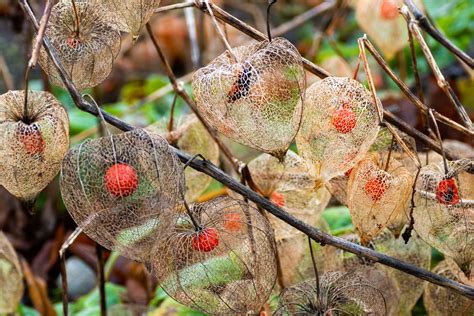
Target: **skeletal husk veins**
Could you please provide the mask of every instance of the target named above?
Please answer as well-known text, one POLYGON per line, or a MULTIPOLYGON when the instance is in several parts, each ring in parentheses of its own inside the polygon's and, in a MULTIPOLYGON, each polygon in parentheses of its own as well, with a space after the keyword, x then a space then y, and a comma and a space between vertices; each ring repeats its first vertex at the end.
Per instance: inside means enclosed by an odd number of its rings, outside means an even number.
POLYGON ((274 238, 270 224, 258 211, 245 202, 227 197, 221 197, 207 202, 192 205, 190 211, 199 227, 194 226, 190 217, 186 214, 178 218, 174 230, 160 240, 154 250, 151 264, 154 274, 165 291, 178 302, 212 315, 233 314, 258 314, 262 306, 268 298, 276 280, 276 267, 274 238), (196 248, 194 241, 208 231, 213 231, 212 246, 206 249, 196 248))
MULTIPOLYGON (((474 301, 457 293, 452 290, 429 283, 428 283, 424 290, 423 299, 424 305, 429 315, 443 316, 460 315, 474 315, 474 301)), ((472 287, 474 286, 474 279, 472 273, 469 279, 451 258, 446 258, 435 267, 432 272, 448 278, 454 281, 459 282, 472 287)))
POLYGON ((341 176, 363 158, 377 135, 379 126, 376 108, 372 101, 370 93, 358 82, 349 78, 329 77, 315 83, 306 90, 306 95, 303 119, 300 130, 296 138, 297 146, 302 157, 311 162, 314 166, 316 174, 322 183, 326 183, 331 179, 337 176, 341 176))
POLYGON ((448 162, 448 168, 452 175, 445 176, 443 162, 432 163, 422 168, 416 186, 414 217, 416 231, 422 239, 448 257, 452 258, 464 272, 473 270, 474 252, 474 197, 472 188, 474 184, 474 175, 465 172, 466 165, 461 161, 448 162), (439 193, 440 183, 447 179, 453 182, 453 205, 447 201, 439 200, 439 193))
POLYGON ((109 22, 111 25, 121 31, 130 33, 135 41, 137 39, 145 25, 145 24, 149 22, 155 11, 159 7, 161 0, 92 0, 100 3, 105 8, 109 22))
POLYGON ((69 120, 66 111, 55 97, 47 92, 29 91, 26 118, 24 114, 24 105, 25 91, 10 91, 0 96, 0 170, 1 176, 0 183, 12 194, 24 201, 32 201, 54 178, 58 174, 62 160, 69 146, 69 120))
POLYGON ((355 273, 338 272, 327 272, 320 277, 319 284, 319 294, 317 279, 310 279, 284 290, 280 296, 279 306, 276 315, 330 315, 334 312, 338 315, 386 315, 386 308, 384 298, 380 291, 373 287, 371 283, 362 276, 355 273))
POLYGON ((196 71, 193 76, 193 91, 198 108, 203 114, 204 119, 224 135, 239 143, 273 155, 280 158, 284 156, 299 127, 302 113, 305 78, 301 57, 295 47, 289 42, 282 38, 276 38, 269 42, 261 42, 239 47, 232 49, 237 61, 226 51, 207 66, 196 71))
MULTIPOLYGON (((168 132, 167 121, 161 120, 148 127, 148 130, 157 132, 168 139, 170 143, 174 144, 183 151, 193 156, 200 154, 207 160, 216 165, 219 161, 219 148, 217 144, 212 138, 204 126, 195 115, 188 115, 178 122, 176 127, 173 131, 168 132)), ((202 173, 191 168, 185 169, 186 189, 185 197, 186 201, 191 202, 195 201, 207 188, 213 179, 202 173)))
POLYGON ((22 270, 16 253, 13 247, 4 234, 0 230, 0 307, 0 313, 10 313, 14 314, 23 295, 24 290, 22 270))
MULTIPOLYGON (((398 12, 398 8, 404 5, 403 0, 358 0, 356 7, 356 18, 363 31, 367 33, 369 39, 373 40, 377 46, 381 49, 387 59, 393 58, 397 52, 401 51, 408 44, 408 37, 407 24, 404 18, 398 12)), ((414 1, 418 8, 423 8, 421 1, 414 1)))
MULTIPOLYGON (((55 50, 68 76, 79 90, 95 87, 104 81, 112 71, 113 63, 119 52, 121 44, 120 33, 111 26, 109 21, 105 15, 106 11, 101 2, 85 0, 75 0, 75 11, 72 0, 64 0, 59 2, 53 7, 50 19, 45 33, 55 50)), ((47 54, 43 47, 39 56, 39 62, 43 70, 47 73, 52 84, 64 87, 62 80, 53 62, 47 54)))
POLYGON ((184 186, 184 179, 179 160, 171 150, 167 141, 157 134, 139 129, 128 132, 86 141, 70 149, 62 164, 60 184, 62 197, 66 207, 77 224, 87 235, 107 249, 114 250, 126 257, 138 260, 148 260, 154 241, 171 229, 176 217, 181 211, 184 186))
POLYGON ((400 163, 392 158, 389 162, 388 169, 384 170, 385 161, 381 160, 377 153, 368 155, 365 159, 358 163, 352 171, 348 184, 348 204, 351 215, 352 221, 361 239, 363 245, 365 245, 382 231, 384 227, 391 226, 399 226, 398 223, 403 221, 406 216, 405 209, 410 198, 413 182, 413 178, 409 171, 400 163))

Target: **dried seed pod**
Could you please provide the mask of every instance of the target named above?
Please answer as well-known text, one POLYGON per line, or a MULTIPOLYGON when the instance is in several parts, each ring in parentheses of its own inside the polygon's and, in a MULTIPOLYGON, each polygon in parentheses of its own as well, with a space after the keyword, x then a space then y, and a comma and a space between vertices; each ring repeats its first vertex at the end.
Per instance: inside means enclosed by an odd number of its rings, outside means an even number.
POLYGON ((383 167, 386 161, 380 160, 378 154, 372 154, 357 164, 351 173, 348 185, 348 193, 349 207, 353 223, 357 232, 361 238, 362 244, 365 245, 376 236, 386 227, 394 222, 403 221, 406 216, 404 212, 407 202, 410 198, 413 179, 409 171, 404 168, 402 164, 393 159, 390 160, 387 171, 383 167))
POLYGON ((372 98, 368 91, 358 82, 349 78, 328 77, 314 84, 307 89, 303 119, 300 130, 296 138, 298 149, 303 158, 313 163, 320 181, 326 183, 332 178, 343 174, 354 166, 356 162, 362 159, 375 139, 379 129, 377 113, 375 106, 372 102, 372 98))
MULTIPOLYGON (((263 154, 251 161, 248 166, 252 179, 262 193, 274 203, 280 206, 288 212, 304 222, 312 224, 316 222, 327 205, 330 198, 329 192, 323 187, 318 188, 316 185, 316 178, 311 175, 311 167, 300 157, 292 151, 288 151, 282 162, 276 158, 267 154, 263 154)), ((277 241, 292 237, 300 232, 275 217, 270 217, 269 219, 275 231, 275 236, 277 241)))
POLYGON ((464 171, 469 166, 460 161, 447 163, 451 174, 445 175, 442 162, 431 164, 422 168, 416 186, 414 217, 416 231, 422 239, 445 255, 455 260, 463 271, 471 271, 474 260, 474 229, 474 195, 472 195, 472 188, 474 184, 474 176, 464 171))
MULTIPOLYGON (((429 270, 431 261, 431 247, 415 234, 412 235, 407 245, 401 237, 396 238, 391 231, 386 229, 383 233, 376 237, 373 242, 375 250, 401 260, 429 270)), ((392 307, 393 311, 392 315, 411 315, 411 311, 422 294, 427 282, 397 270, 387 267, 383 265, 379 265, 379 269, 384 269, 397 288, 399 298, 396 305, 392 307)))
POLYGON ((14 314, 23 295, 24 290, 23 279, 23 275, 17 255, 13 247, 4 234, 0 231, 0 304, 0 313, 10 313, 14 314))
POLYGON ((116 28, 121 31, 131 33, 135 41, 137 39, 146 23, 148 23, 155 11, 159 6, 161 0, 93 0, 100 2, 103 6, 108 14, 109 22, 116 28))
POLYGON ((262 305, 267 301, 276 280, 275 244, 270 224, 258 211, 245 202, 226 197, 221 197, 210 201, 192 205, 190 212, 192 218, 186 215, 179 218, 173 231, 159 241, 153 253, 158 254, 152 258, 153 272, 163 289, 172 297, 181 303, 209 314, 258 314, 262 305), (198 229, 192 224, 192 219, 198 223, 198 229))
MULTIPOLYGON (((166 137, 171 143, 175 143, 178 148, 191 155, 195 155, 200 154, 215 165, 219 162, 219 148, 217 144, 197 117, 193 114, 185 117, 178 123, 178 127, 170 133, 167 132, 167 122, 163 121, 159 121, 148 127, 148 130, 157 132, 164 136, 168 134, 166 137)), ((185 169, 186 189, 185 197, 187 202, 193 202, 205 191, 212 181, 212 178, 202 173, 191 168, 185 169)))
MULTIPOLYGON (((398 8, 403 6, 403 0, 358 0, 356 7, 356 18, 360 26, 382 51, 386 58, 390 59, 394 57, 396 53, 403 49, 408 44, 408 35, 406 22, 402 16, 398 13, 398 8)), ((421 1, 414 1, 419 8, 423 8, 421 1)))
MULTIPOLYGON (((474 315, 474 301, 459 294, 449 289, 429 283, 424 290, 423 299, 424 304, 429 316, 441 316, 464 315, 474 315)), ((439 263, 433 270, 434 273, 439 274, 452 280, 474 287, 474 277, 469 278, 462 272, 454 261, 448 258, 439 263)))
POLYGON ((386 315, 386 308, 384 298, 380 291, 376 289, 366 280, 360 275, 355 273, 333 272, 327 272, 320 279, 319 290, 318 294, 318 285, 315 279, 305 281, 287 289, 281 294, 278 309, 275 315, 332 315, 334 311, 337 311, 337 315, 386 315))
POLYGON ((172 227, 181 205, 184 186, 184 178, 179 162, 166 141, 162 136, 138 129, 129 132, 87 141, 71 149, 63 160, 60 183, 62 196, 67 209, 75 221, 89 237, 108 249, 117 251, 127 257, 138 260, 144 260, 149 258, 152 247, 156 240, 172 227))
POLYGON ((261 42, 235 48, 233 52, 237 58, 235 62, 228 52, 221 55, 207 66, 196 71, 193 77, 193 90, 197 105, 207 122, 223 134, 237 142, 281 158, 285 154, 299 127, 302 111, 302 103, 305 84, 305 76, 302 64, 302 59, 297 50, 290 42, 282 38, 276 38, 269 42, 261 42))
POLYGON ((45 92, 28 91, 27 117, 24 117, 24 91, 10 91, 0 96, 0 172, 1 176, 0 183, 12 194, 24 201, 31 201, 50 183, 59 172, 61 162, 66 153, 69 146, 69 120, 66 111, 52 94, 45 92))
MULTIPOLYGON (((120 33, 112 28, 104 15, 105 9, 97 1, 83 0, 62 0, 53 7, 50 19, 46 30, 46 34, 55 50, 67 73, 76 87, 80 90, 97 86, 105 80, 112 71, 113 63, 119 52, 121 44, 120 33)), ((39 62, 42 68, 48 75, 52 84, 65 87, 53 62, 48 56, 43 47, 39 56, 39 62)))

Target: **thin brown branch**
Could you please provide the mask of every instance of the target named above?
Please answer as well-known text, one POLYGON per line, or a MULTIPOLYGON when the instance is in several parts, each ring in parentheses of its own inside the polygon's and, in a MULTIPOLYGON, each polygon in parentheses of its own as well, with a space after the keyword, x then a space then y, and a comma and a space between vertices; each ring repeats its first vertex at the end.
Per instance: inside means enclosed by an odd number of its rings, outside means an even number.
POLYGON ((179 9, 182 9, 190 7, 194 7, 194 3, 192 2, 181 2, 183 3, 179 3, 171 5, 164 6, 160 7, 153 12, 155 13, 161 13, 179 9))
POLYGON ((52 8, 53 4, 51 0, 46 0, 45 8, 43 14, 43 15, 40 21, 40 26, 36 37, 34 41, 31 58, 30 59, 28 63, 28 67, 33 69, 36 65, 41 47, 42 47, 42 40, 46 30, 52 10, 52 8))
POLYGON ((459 58, 468 65, 471 69, 474 68, 474 59, 461 50, 448 39, 438 30, 432 25, 424 14, 418 8, 413 2, 412 0, 405 0, 405 2, 408 7, 421 28, 429 34, 433 38, 459 58))
POLYGON ((227 158, 232 165, 237 174, 239 172, 239 168, 237 159, 233 156, 231 152, 218 136, 216 130, 209 125, 204 119, 198 109, 197 106, 192 99, 178 82, 174 73, 159 44, 153 34, 150 23, 147 23, 146 28, 154 46, 158 54, 160 59, 165 66, 165 70, 172 84, 175 91, 188 105, 205 127, 220 149, 227 158))
MULTIPOLYGON (((289 214, 262 196, 245 186, 241 184, 214 165, 206 160, 193 160, 190 155, 175 148, 171 148, 183 163, 188 163, 194 169, 210 176, 228 187, 237 193, 240 194, 280 219, 308 236, 319 243, 331 245, 372 261, 386 265, 427 281, 450 289, 460 294, 469 298, 474 299, 474 288, 449 279, 443 276, 434 273, 427 270, 375 251, 372 249, 361 246, 323 232, 318 229, 307 224, 289 214)), ((54 49, 46 36, 43 39, 44 46, 48 54, 53 61, 76 106, 80 109, 91 114, 98 115, 97 109, 83 98, 66 73, 54 49)), ((131 131, 134 127, 101 110, 104 118, 109 123, 124 131, 131 131)), ((26 0, 19 0, 19 3, 36 30, 38 26, 35 16, 26 0)))
POLYGON ((9 90, 13 90, 14 88, 14 83, 13 78, 4 58, 3 55, 0 55, 0 74, 3 81, 6 89, 9 90))
POLYGON ((97 266, 98 283, 100 300, 100 306, 101 316, 107 316, 106 297, 105 285, 104 264, 103 247, 97 243, 96 244, 96 254, 98 259, 97 266))

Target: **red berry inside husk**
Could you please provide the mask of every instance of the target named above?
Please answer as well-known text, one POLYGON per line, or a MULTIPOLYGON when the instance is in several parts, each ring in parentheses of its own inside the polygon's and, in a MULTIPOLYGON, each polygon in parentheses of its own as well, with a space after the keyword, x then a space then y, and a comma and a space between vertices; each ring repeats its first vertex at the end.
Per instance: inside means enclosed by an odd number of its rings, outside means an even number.
POLYGON ((347 108, 342 108, 335 111, 332 117, 331 122, 338 132, 345 134, 351 132, 354 128, 356 124, 357 120, 357 118, 355 114, 351 109, 347 108))
POLYGON ((31 155, 40 154, 44 152, 45 146, 45 142, 39 129, 36 125, 31 125, 27 126, 25 125, 22 129, 21 127, 19 133, 19 138, 21 142, 24 146, 26 152, 31 155))
POLYGON ((277 192, 273 192, 271 196, 270 195, 270 199, 272 202, 280 207, 284 207, 285 205, 285 200, 283 194, 277 192))
POLYGON ((459 201, 459 191, 456 183, 454 178, 450 178, 446 179, 443 179, 438 185, 436 191, 436 197, 439 203, 445 204, 448 205, 454 205, 458 203, 459 201))
POLYGON ((204 229, 200 231, 195 235, 194 235, 192 243, 194 249, 201 252, 209 252, 216 248, 219 244, 219 237, 217 229, 213 228, 214 227, 210 227, 204 229))
POLYGON ((105 175, 105 184, 107 189, 110 193, 116 197, 126 197, 134 193, 138 186, 138 176, 136 170, 132 167, 124 163, 117 163, 110 167, 107 171, 105 175))
POLYGON ((383 19, 387 20, 391 20, 395 19, 398 15, 398 6, 396 1, 394 0, 383 0, 380 9, 380 14, 383 19))
POLYGON ((364 188, 365 193, 375 202, 379 201, 383 196, 388 188, 388 184, 384 181, 382 177, 375 177, 368 180, 364 188))
POLYGON ((242 226, 241 219, 241 214, 239 213, 228 213, 224 214, 224 222, 223 224, 225 229, 229 231, 238 231, 240 230, 242 226))

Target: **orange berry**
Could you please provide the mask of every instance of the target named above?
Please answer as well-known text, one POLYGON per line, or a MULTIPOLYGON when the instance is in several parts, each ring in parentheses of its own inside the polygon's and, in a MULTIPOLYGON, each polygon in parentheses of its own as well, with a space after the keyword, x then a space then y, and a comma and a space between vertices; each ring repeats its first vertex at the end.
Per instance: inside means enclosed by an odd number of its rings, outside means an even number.
POLYGON ((270 199, 272 202, 280 207, 284 207, 285 205, 285 200, 283 194, 277 192, 273 192, 271 196, 270 195, 270 199))
POLYGON ((219 242, 219 237, 217 229, 213 228, 214 227, 210 227, 204 229, 200 231, 195 235, 194 235, 192 243, 194 249, 198 251, 205 252, 209 252, 216 248, 218 246, 219 242))
POLYGON ((445 204, 448 205, 454 205, 458 203, 459 201, 459 191, 454 178, 449 178, 447 179, 443 179, 438 185, 436 191, 436 197, 439 203, 445 204))
POLYGON ((356 124, 357 120, 357 118, 354 112, 348 108, 342 108, 335 111, 332 117, 331 122, 338 132, 345 134, 351 132, 354 128, 356 124))
POLYGON ((20 131, 20 137, 19 135, 20 140, 24 147, 27 153, 31 155, 40 154, 44 152, 45 146, 45 142, 42 136, 41 132, 36 125, 31 125, 24 128, 20 131))
POLYGON ((227 213, 225 214, 224 215, 224 224, 223 222, 224 228, 225 228, 229 231, 238 231, 240 230, 242 226, 241 219, 241 214, 239 213, 227 213))
POLYGON ((391 20, 395 19, 398 15, 398 6, 396 1, 394 0, 383 0, 380 9, 380 14, 383 19, 387 20, 391 20))
POLYGON ((110 167, 107 171, 105 175, 105 184, 108 191, 113 195, 117 197, 126 197, 130 195, 137 189, 138 185, 138 176, 136 170, 132 167, 126 164, 122 163, 117 163, 110 167))
POLYGON ((383 196, 388 188, 388 184, 384 182, 383 178, 381 177, 375 177, 368 180, 364 188, 365 193, 375 202, 379 201, 383 196))

